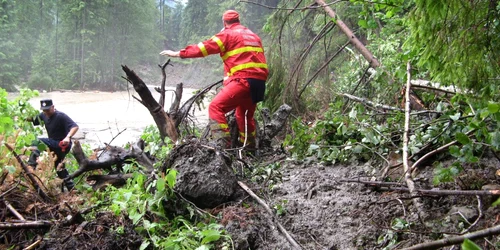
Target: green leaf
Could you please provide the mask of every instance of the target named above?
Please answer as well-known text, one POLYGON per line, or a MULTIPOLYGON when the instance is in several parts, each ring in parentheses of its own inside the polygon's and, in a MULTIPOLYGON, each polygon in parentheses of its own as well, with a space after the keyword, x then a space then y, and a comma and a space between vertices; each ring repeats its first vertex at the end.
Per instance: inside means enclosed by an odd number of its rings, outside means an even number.
POLYGON ((6 170, 11 174, 15 173, 16 171, 16 167, 11 165, 8 165, 3 168, 6 170))
POLYGON ((498 103, 489 103, 488 106, 488 111, 492 114, 494 114, 498 112, 500 108, 500 104, 498 103))
POLYGON ((488 109, 482 109, 480 113, 480 118, 483 119, 484 119, 490 115, 490 113, 488 109))
POLYGON ((409 225, 408 224, 404 219, 396 218, 392 221, 392 224, 391 228, 395 230, 400 230, 405 228, 409 225))
POLYGON ((357 154, 362 153, 364 148, 360 145, 356 145, 352 151, 357 154))
POLYGON ((460 132, 457 132, 455 136, 458 142, 459 142, 463 145, 470 144, 471 142, 470 138, 465 134, 460 132))
POLYGON ((499 198, 494 202, 493 202, 491 206, 494 207, 498 206, 500 203, 500 198, 499 198))
POLYGON ((133 193, 129 191, 130 192, 125 192, 124 191, 123 196, 125 200, 125 201, 129 201, 133 194, 133 193))
POLYGON ((201 233, 204 237, 201 243, 203 244, 216 241, 220 239, 220 232, 216 230, 205 230, 201 232, 201 233))
POLYGON ((167 176, 166 177, 168 184, 170 188, 174 188, 176 180, 177 171, 172 169, 171 168, 168 172, 167 176))
POLYGON ((450 145, 449 151, 451 155, 455 157, 459 157, 461 156, 460 149, 458 146, 454 145, 452 145, 451 147, 450 145))
POLYGON ((395 13, 391 10, 387 12, 385 16, 387 17, 385 18, 390 18, 394 16, 395 13))
POLYGON ((143 215, 142 214, 137 212, 136 209, 137 208, 132 208, 130 209, 129 210, 129 217, 133 222, 134 225, 136 225, 138 221, 142 218, 143 215))
POLYGON ((491 140, 490 144, 498 150, 500 149, 500 132, 498 131, 494 131, 496 132, 491 132, 489 135, 491 139, 489 140, 491 140))
POLYGON ((161 192, 163 192, 165 190, 165 186, 166 182, 165 179, 161 178, 159 178, 156 182, 156 189, 161 192))
POLYGON ((461 117, 461 113, 457 113, 455 114, 450 116, 450 119, 454 120, 452 121, 456 121, 461 117))
POLYGON ((473 242, 471 240, 467 239, 465 239, 461 246, 462 250, 481 250, 481 248, 473 242))
POLYGON ((150 244, 151 243, 147 240, 144 240, 141 245, 139 249, 142 250, 146 249, 150 244))
POLYGON ((358 25, 363 28, 367 28, 368 26, 367 21, 362 19, 358 21, 358 25))
POLYGON ((194 250, 210 250, 210 248, 206 245, 202 245, 197 248, 194 250))

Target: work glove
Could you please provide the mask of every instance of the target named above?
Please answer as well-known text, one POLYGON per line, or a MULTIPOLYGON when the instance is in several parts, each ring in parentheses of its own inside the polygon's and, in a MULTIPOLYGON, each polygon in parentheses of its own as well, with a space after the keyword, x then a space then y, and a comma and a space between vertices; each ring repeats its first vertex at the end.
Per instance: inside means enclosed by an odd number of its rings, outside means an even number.
POLYGON ((65 141, 60 141, 59 143, 59 147, 61 147, 62 152, 65 152, 69 145, 69 143, 65 141))

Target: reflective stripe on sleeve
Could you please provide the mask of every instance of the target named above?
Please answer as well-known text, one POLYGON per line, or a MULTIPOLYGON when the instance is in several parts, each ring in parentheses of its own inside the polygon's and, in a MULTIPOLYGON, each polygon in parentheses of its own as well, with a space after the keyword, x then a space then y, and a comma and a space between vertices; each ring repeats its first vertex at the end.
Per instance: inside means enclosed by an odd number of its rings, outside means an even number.
POLYGON ((211 39, 219 46, 221 53, 225 53, 226 50, 224 45, 223 43, 218 37, 214 36, 211 39))
POLYGON ((206 49, 204 44, 201 42, 198 44, 198 46, 204 57, 208 56, 208 53, 206 49))

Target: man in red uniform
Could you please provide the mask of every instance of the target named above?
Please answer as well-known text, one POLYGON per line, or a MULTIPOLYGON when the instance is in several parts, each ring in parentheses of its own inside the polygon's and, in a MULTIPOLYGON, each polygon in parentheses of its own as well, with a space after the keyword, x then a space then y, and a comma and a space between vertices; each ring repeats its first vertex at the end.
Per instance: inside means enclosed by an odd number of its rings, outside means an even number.
POLYGON ((230 133, 225 114, 235 109, 235 115, 240 135, 240 143, 250 150, 255 149, 255 140, 256 130, 254 116, 257 102, 263 101, 268 71, 265 55, 260 37, 247 28, 240 24, 239 13, 233 10, 228 10, 222 15, 224 29, 209 39, 198 44, 188 46, 180 51, 164 50, 160 54, 165 56, 185 58, 194 58, 217 54, 221 56, 224 66, 224 86, 209 105, 209 122, 212 139, 221 140, 225 147, 230 146, 230 133))

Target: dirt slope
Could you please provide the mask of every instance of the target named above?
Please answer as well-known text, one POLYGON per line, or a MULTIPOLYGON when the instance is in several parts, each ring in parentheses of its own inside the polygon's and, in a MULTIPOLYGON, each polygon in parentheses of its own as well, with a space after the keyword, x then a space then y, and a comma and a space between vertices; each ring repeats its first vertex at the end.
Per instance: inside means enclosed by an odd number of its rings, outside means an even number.
MULTIPOLYGON (((398 249, 435 240, 443 235, 457 236, 466 229, 470 232, 494 226, 498 223, 499 208, 490 206, 496 197, 486 196, 480 197, 480 210, 477 196, 421 196, 429 217, 423 225, 417 217, 409 195, 405 193, 381 191, 363 184, 342 181, 342 180, 360 178, 366 180, 379 175, 379 169, 368 164, 339 165, 327 166, 314 162, 298 164, 291 161, 283 162, 281 170, 283 182, 261 193, 271 207, 281 204, 285 213, 277 218, 303 249, 398 249)), ((470 169, 457 179, 457 183, 443 184, 435 189, 469 189, 458 184, 467 182, 473 177, 472 181, 484 185, 497 185, 500 179, 494 174, 498 166, 498 159, 483 160, 480 168, 470 169)), ((276 240, 276 234, 261 241, 264 242, 256 249, 294 249, 281 233, 276 240)), ((486 249, 498 249, 500 240, 499 236, 490 236, 487 241, 476 239, 475 243, 486 249)), ((432 186, 432 174, 425 170, 416 181, 417 187, 428 188, 432 186)))

